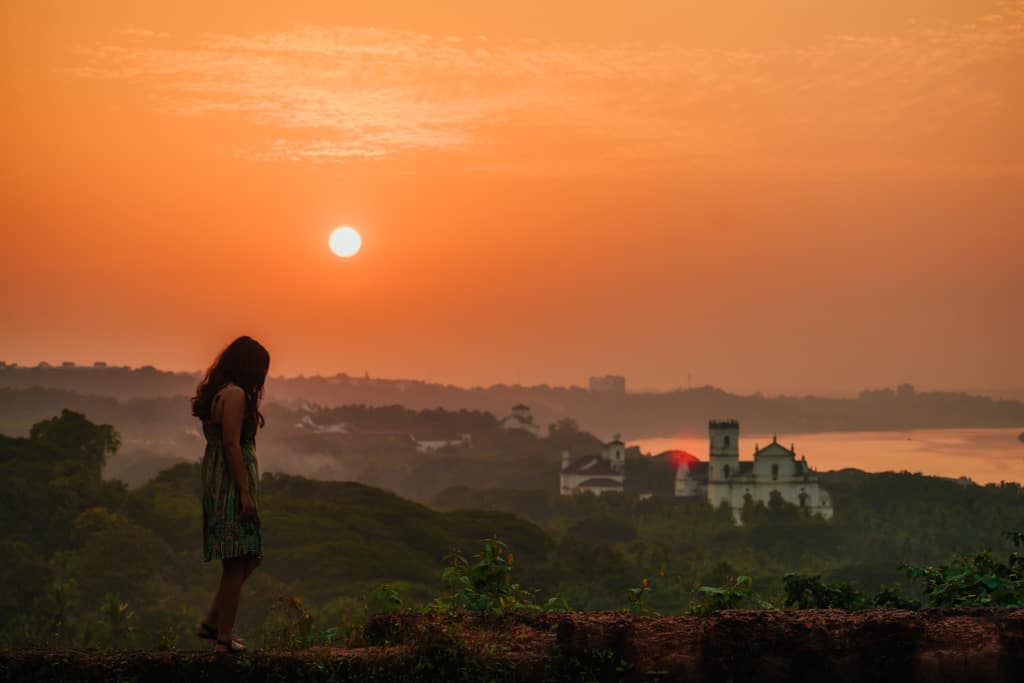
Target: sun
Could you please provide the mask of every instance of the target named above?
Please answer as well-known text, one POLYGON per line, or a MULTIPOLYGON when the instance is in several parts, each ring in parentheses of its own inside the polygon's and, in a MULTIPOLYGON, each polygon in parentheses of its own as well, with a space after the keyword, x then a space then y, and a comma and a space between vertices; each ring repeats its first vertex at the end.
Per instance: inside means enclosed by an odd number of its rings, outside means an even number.
POLYGON ((332 252, 339 257, 348 258, 357 254, 361 250, 362 241, 359 233, 353 227, 340 227, 332 230, 329 240, 329 245, 332 252))

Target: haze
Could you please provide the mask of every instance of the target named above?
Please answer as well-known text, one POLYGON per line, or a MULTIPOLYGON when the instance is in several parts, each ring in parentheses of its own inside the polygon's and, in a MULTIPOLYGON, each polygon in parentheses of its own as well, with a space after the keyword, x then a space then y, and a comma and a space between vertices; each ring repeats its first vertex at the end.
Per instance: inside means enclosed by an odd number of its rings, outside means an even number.
POLYGON ((623 373, 633 387, 665 388, 710 383, 737 391, 846 391, 907 381, 922 387, 1013 387, 1022 375, 1024 162, 1024 1, 904 0, 897 2, 685 2, 345 3, 296 0, 274 10, 250 2, 165 4, 110 1, 88 3, 6 1, 0 138, 5 155, 0 196, 0 361, 96 361, 187 370, 204 367, 218 348, 241 332, 260 338, 272 350, 274 374, 362 372, 465 384, 518 383, 580 384, 591 374, 623 373), (348 261, 331 255, 326 237, 339 224, 359 228, 364 250, 348 261))

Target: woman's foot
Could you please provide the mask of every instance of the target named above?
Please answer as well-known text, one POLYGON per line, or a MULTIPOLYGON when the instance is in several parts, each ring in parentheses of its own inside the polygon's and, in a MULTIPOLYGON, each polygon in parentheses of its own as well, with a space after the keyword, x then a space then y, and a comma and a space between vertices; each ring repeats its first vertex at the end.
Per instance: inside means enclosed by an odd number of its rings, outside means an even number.
MULTIPOLYGON (((200 622, 195 635, 202 639, 214 641, 218 638, 218 629, 210 626, 204 622, 200 622)), ((244 639, 234 634, 233 633, 231 639, 236 642, 240 643, 244 645, 244 639)))
POLYGON ((234 639, 227 641, 218 640, 215 649, 215 653, 241 653, 246 652, 247 648, 241 643, 234 639))

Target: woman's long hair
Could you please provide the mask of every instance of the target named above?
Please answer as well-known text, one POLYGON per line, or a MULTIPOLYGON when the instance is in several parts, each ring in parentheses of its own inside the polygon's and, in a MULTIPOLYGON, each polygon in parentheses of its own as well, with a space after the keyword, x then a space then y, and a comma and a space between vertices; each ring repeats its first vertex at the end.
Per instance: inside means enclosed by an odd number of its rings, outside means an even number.
POLYGON ((212 402, 215 395, 225 384, 234 383, 242 388, 246 397, 246 414, 255 416, 261 429, 266 422, 259 409, 259 405, 269 367, 270 357, 268 351, 258 342, 246 335, 236 339, 221 352, 207 371, 203 379, 198 385, 196 395, 191 399, 193 415, 205 421, 211 419, 212 402))

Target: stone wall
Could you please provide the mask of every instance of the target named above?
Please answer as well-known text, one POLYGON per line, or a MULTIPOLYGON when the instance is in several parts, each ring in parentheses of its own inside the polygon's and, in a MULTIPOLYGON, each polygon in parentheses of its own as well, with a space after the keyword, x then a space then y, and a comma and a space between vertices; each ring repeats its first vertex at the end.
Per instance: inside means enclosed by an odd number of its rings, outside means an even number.
POLYGON ((854 681, 945 682, 1024 681, 1024 610, 879 610, 851 613, 829 610, 810 610, 796 612, 729 611, 706 617, 635 618, 623 613, 577 613, 506 617, 428 617, 420 615, 377 617, 367 626, 368 647, 349 649, 320 648, 294 653, 261 651, 244 655, 215 655, 204 652, 147 652, 113 653, 50 651, 0 651, 0 681, 91 681, 116 680, 175 681, 209 680, 400 681, 720 681, 845 683, 854 681))

